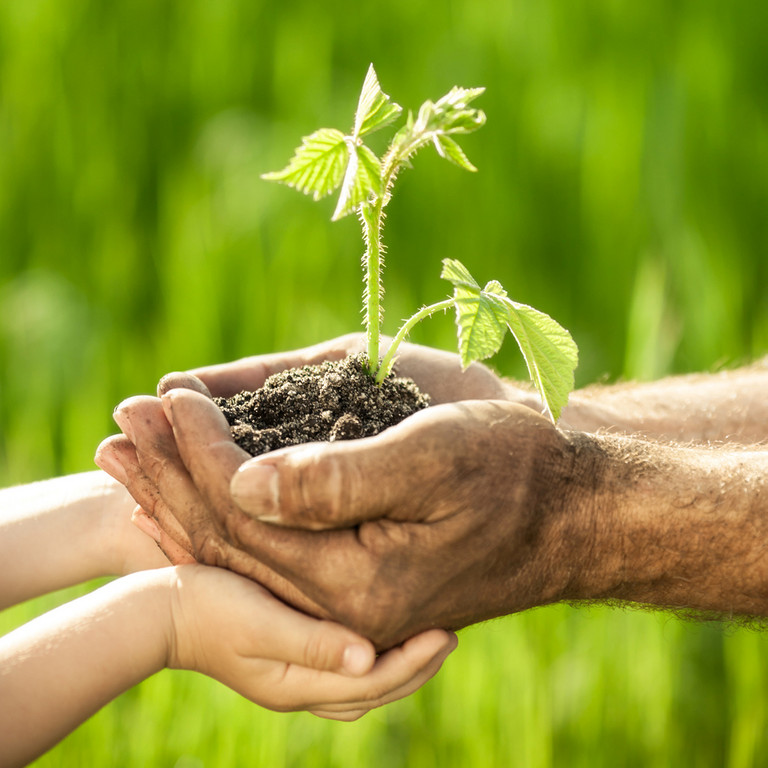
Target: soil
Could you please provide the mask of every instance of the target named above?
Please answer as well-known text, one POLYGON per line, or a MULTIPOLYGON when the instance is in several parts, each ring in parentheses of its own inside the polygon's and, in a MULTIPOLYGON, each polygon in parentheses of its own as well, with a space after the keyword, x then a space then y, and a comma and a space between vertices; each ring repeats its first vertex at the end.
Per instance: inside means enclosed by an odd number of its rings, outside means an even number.
POLYGON ((288 370, 269 377, 262 388, 255 392, 242 392, 230 398, 216 398, 216 402, 229 422, 233 438, 243 449, 254 456, 284 447, 308 442, 346 440, 375 435, 429 405, 429 397, 420 391, 412 380, 391 375, 377 386, 364 367, 365 356, 357 355, 338 361, 288 370))

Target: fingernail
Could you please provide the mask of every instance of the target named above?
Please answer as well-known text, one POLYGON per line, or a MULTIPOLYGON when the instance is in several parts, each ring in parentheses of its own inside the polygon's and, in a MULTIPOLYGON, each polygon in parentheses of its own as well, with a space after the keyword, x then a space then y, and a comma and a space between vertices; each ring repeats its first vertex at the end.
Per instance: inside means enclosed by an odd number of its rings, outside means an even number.
POLYGON ((371 656, 370 651, 360 644, 352 644, 344 650, 342 661, 342 668, 345 673, 355 676, 360 676, 366 673, 370 669, 371 661, 371 656))
POLYGON ((155 520, 150 517, 145 513, 135 514, 132 517, 132 521, 136 527, 149 536, 156 542, 159 543, 161 539, 161 531, 155 520))
POLYGON ((271 464, 250 464, 246 463, 239 468, 232 479, 230 489, 234 500, 241 509, 259 520, 267 522, 277 522, 279 518, 279 477, 278 470, 271 464))
POLYGON ((96 462, 99 467, 113 478, 124 485, 128 484, 129 480, 128 476, 122 464, 114 454, 105 451, 105 452, 97 454, 96 462))
POLYGON ((133 444, 135 441, 134 436, 129 417, 126 411, 118 407, 113 413, 113 418, 119 427, 133 444))

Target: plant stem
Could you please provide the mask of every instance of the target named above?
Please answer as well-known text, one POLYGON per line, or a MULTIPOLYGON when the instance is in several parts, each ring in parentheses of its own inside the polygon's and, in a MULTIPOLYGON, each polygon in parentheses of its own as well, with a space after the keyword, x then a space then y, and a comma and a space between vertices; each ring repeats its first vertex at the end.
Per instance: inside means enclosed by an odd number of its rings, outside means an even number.
POLYGON ((364 309, 367 340, 368 369, 371 376, 375 375, 379 367, 379 357, 381 314, 381 224, 383 202, 379 197, 373 204, 363 205, 361 209, 361 217, 363 225, 366 250, 364 257, 365 265, 365 274, 364 309))
POLYGON ((454 306, 454 299, 450 298, 445 300, 421 309, 404 323, 399 330, 391 343, 387 352, 382 361, 375 379, 377 384, 381 384, 388 374, 393 366, 396 352, 400 345, 417 323, 426 318, 439 311, 444 311, 454 306))
POLYGON ((365 275, 364 310, 367 339, 368 370, 378 385, 384 380, 392 367, 395 351, 415 323, 434 312, 452 306, 452 300, 427 307, 415 315, 400 329, 386 356, 379 366, 379 357, 381 326, 381 301, 383 290, 381 279, 382 251, 381 234, 383 222, 383 209, 389 201, 392 187, 399 169, 420 146, 428 142, 435 133, 431 131, 411 134, 406 141, 392 145, 382 160, 381 175, 383 194, 372 201, 359 207, 367 250, 364 255, 365 275))

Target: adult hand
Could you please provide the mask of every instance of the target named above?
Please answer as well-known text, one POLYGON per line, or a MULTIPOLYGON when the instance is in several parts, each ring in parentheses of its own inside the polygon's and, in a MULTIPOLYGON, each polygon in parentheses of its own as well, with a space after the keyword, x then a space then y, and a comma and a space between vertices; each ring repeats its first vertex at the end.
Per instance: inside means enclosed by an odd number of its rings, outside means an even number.
POLYGON ((178 567, 172 571, 172 633, 168 666, 199 671, 218 680, 259 705, 278 711, 307 710, 318 716, 340 720, 354 720, 376 707, 409 695, 434 675, 457 643, 455 635, 439 630, 432 630, 377 658, 371 645, 347 629, 331 622, 315 619, 286 606, 258 584, 226 570, 196 565, 178 567))
POLYGON ((530 408, 499 401, 470 401, 432 407, 373 438, 284 449, 252 459, 233 443, 225 418, 214 404, 199 392, 175 388, 162 398, 131 398, 116 411, 116 419, 130 440, 115 438, 109 445, 126 469, 129 490, 162 531, 162 536, 201 562, 224 566, 261 582, 281 598, 314 615, 333 618, 372 639, 378 648, 387 648, 429 627, 454 628, 566 597, 580 530, 590 530, 581 518, 581 489, 592 480, 573 443, 530 408), (170 424, 160 428, 162 406, 170 424))

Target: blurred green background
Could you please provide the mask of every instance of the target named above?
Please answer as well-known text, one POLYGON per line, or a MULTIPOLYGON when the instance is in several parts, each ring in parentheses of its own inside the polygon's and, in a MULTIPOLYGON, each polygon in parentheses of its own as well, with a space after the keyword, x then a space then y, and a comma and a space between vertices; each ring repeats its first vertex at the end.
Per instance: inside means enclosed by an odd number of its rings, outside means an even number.
MULTIPOLYGON (((768 5, 744 0, 620 3, 613 0, 456 0, 384 3, 241 0, 14 0, 0 4, 0 485, 92 468, 93 448, 114 429, 110 416, 114 404, 133 393, 150 392, 163 372, 311 343, 360 327, 360 242, 354 218, 331 225, 332 201, 317 205, 293 191, 260 181, 259 173, 283 167, 299 137, 323 125, 348 129, 365 69, 373 61, 384 90, 408 109, 456 85, 488 87, 480 101, 489 123, 462 143, 481 172, 471 176, 424 152, 402 176, 388 217, 385 330, 447 289, 438 276, 442 256, 459 255, 479 280, 498 278, 514 297, 550 313, 571 330, 582 351, 577 383, 733 366, 768 352, 768 45, 768 5)), ((469 629, 441 675, 416 696, 347 725, 261 711, 210 680, 167 671, 118 699, 40 761, 40 765, 199 766, 765 766, 768 640, 747 630, 681 623, 667 616, 559 606, 469 629)), ((451 349, 455 333, 449 318, 423 323, 413 340, 451 349)), ((3 630, 72 593, 68 592, 2 614, 3 630)), ((508 341, 494 365, 506 375, 522 374, 513 345, 508 341)))

